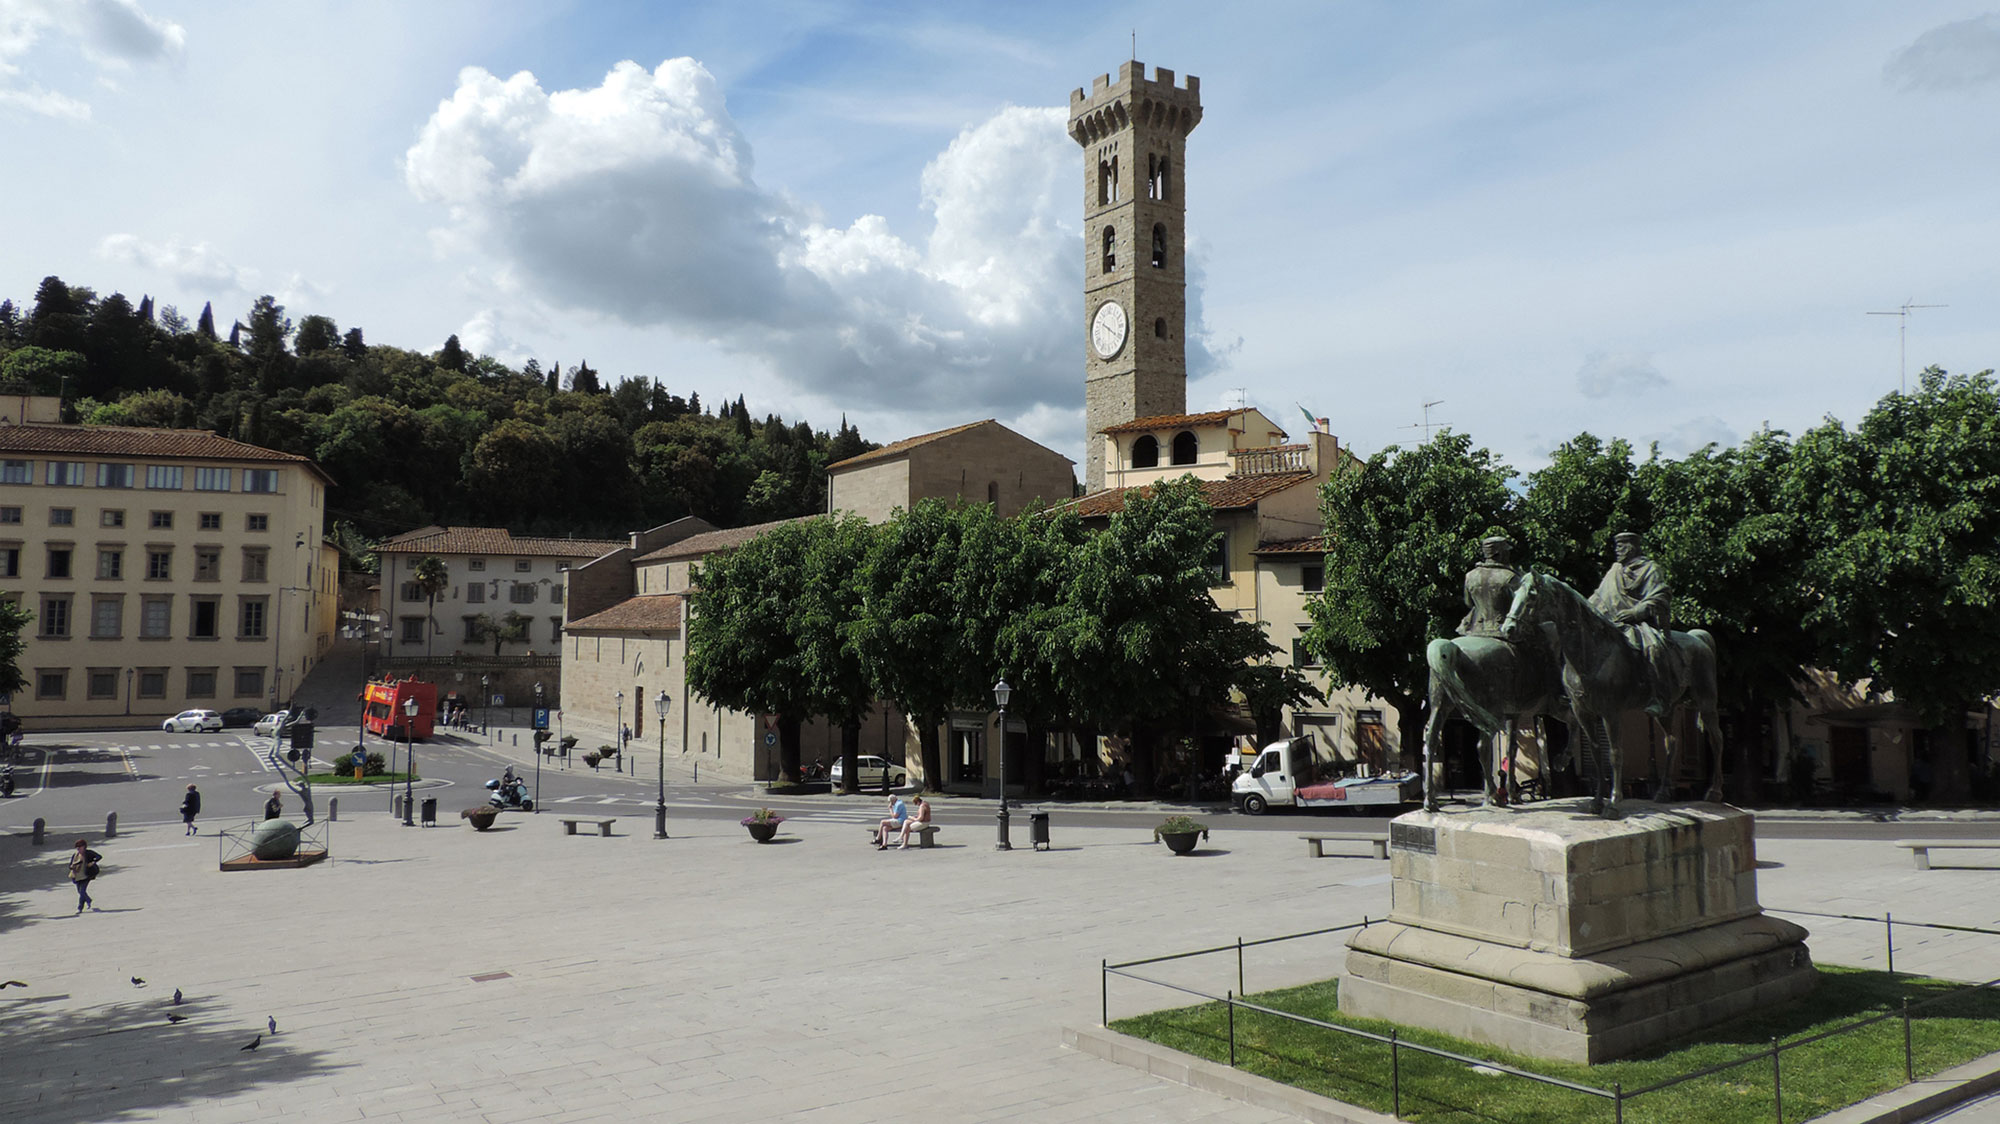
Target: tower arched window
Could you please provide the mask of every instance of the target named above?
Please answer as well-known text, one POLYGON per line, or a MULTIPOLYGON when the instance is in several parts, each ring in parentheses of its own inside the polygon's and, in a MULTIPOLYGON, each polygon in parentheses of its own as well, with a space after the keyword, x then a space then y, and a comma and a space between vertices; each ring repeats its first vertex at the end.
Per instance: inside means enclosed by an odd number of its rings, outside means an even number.
POLYGON ((1170 198, 1170 161, 1169 157, 1161 156, 1158 162, 1157 169, 1157 198, 1164 201, 1170 198))
POLYGON ((1157 467, 1159 461, 1159 445, 1157 439, 1150 435, 1145 435, 1134 441, 1131 451, 1131 466, 1136 469, 1157 467))
POLYGON ((1171 463, 1176 466, 1196 464, 1198 455, 1198 440, 1192 432, 1183 431, 1173 438, 1171 449, 1171 463))
POLYGON ((1106 160, 1100 160, 1098 167, 1098 182, 1097 201, 1099 205, 1106 205, 1111 201, 1112 169, 1110 162, 1106 160))
POLYGON ((1153 328, 1156 338, 1166 338, 1167 334, 1166 321, 1163 316, 1155 320, 1153 328))
POLYGON ((990 481, 987 486, 987 502, 997 504, 999 497, 999 487, 996 481, 990 481))
POLYGON ((1116 235, 1115 228, 1111 226, 1105 226, 1102 232, 1102 272, 1109 273, 1116 269, 1116 235))
POLYGON ((1120 198, 1119 165, 1119 156, 1113 155, 1110 161, 1110 183, 1109 188, 1110 202, 1118 202, 1120 198))
POLYGON ((1148 154, 1147 197, 1154 200, 1159 199, 1159 170, 1160 158, 1155 154, 1148 154))
POLYGON ((1166 266, 1167 247, 1166 229, 1163 224, 1156 223, 1153 227, 1152 236, 1151 265, 1156 268, 1162 268, 1166 266))

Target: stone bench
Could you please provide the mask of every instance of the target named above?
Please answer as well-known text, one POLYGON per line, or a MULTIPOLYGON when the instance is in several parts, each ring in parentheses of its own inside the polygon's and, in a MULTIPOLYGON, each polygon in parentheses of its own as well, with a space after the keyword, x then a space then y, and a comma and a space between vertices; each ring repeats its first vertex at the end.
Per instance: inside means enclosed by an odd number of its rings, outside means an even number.
POLYGON ((582 824, 596 824, 601 837, 610 837, 612 833, 611 828, 616 821, 616 817, 608 818, 584 817, 576 818, 562 818, 560 822, 565 826, 565 835, 576 835, 578 826, 582 824))
POLYGON ((1928 851, 1936 849, 1971 850, 2000 850, 2000 841, 1962 840, 1899 840, 1895 845, 1912 851, 1917 869, 1922 870, 1932 869, 1928 851))
POLYGON ((1371 844, 1374 859, 1387 859, 1388 840, 1384 837, 1363 833, 1308 833, 1298 836, 1307 842, 1311 857, 1318 858, 1325 857, 1323 846, 1329 842, 1357 843, 1364 842, 1371 844))
POLYGON ((935 845, 934 838, 940 829, 940 825, 933 823, 919 825, 910 829, 910 836, 919 839, 919 849, 932 849, 935 845))

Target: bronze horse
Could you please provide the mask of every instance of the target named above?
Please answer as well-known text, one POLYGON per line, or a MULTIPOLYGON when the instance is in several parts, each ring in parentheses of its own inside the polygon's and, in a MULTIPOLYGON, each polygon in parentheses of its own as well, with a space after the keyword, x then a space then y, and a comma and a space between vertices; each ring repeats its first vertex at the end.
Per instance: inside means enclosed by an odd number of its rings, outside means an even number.
POLYGON ((1520 718, 1568 712, 1555 650, 1539 634, 1512 641, 1477 635, 1435 639, 1425 648, 1430 671, 1429 715, 1425 728, 1424 808, 1435 812, 1438 806, 1434 790, 1435 760, 1446 719, 1462 715, 1482 732, 1480 751, 1484 805, 1494 806, 1494 743, 1503 731, 1507 736, 1507 759, 1512 776, 1515 725, 1520 718))
MULTIPOLYGON (((1705 799, 1720 801, 1725 750, 1718 721, 1717 655, 1713 638, 1704 630, 1667 633, 1668 641, 1680 651, 1688 671, 1684 682, 1671 685, 1664 711, 1651 709, 1652 693, 1644 655, 1619 626, 1602 616, 1580 593, 1556 578, 1531 572, 1522 576, 1502 628, 1503 635, 1516 635, 1530 629, 1551 635, 1562 660, 1561 681, 1575 719, 1573 728, 1598 760, 1592 781, 1592 812, 1605 811, 1604 772, 1608 757, 1610 806, 1614 811, 1622 788, 1622 756, 1615 732, 1618 718, 1629 711, 1648 710, 1662 723, 1682 705, 1695 708, 1697 728, 1706 741, 1712 767, 1705 799)), ((1671 738, 1667 766, 1656 787, 1655 799, 1664 797, 1678 768, 1680 738, 1671 738)))

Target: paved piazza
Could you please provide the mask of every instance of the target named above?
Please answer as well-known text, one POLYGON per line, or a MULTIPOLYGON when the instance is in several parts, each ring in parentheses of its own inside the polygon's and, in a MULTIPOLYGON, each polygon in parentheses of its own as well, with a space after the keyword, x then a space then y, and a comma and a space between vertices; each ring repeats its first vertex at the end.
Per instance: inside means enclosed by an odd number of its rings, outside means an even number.
MULTIPOLYGON (((650 819, 621 818, 615 838, 564 837, 554 816, 509 815, 498 830, 403 828, 383 812, 347 812, 334 830, 335 861, 309 870, 221 874, 215 838, 185 839, 177 822, 130 825, 108 845, 97 913, 76 916, 62 867, 75 827, 58 828, 40 851, 18 832, 0 840, 0 977, 29 983, 0 992, 0 1118, 15 1124, 114 1120, 549 1121, 1176 1121, 1253 1122, 1287 1119, 1063 1050, 1059 1029, 1098 1021, 1098 962, 1337 924, 1386 911, 1387 864, 1369 858, 1310 859, 1292 831, 1219 829, 1197 856, 1171 859, 1143 827, 1066 828, 1057 812, 1054 852, 993 852, 990 829, 947 826, 939 850, 878 853, 865 843, 861 804, 787 822, 780 844, 755 846, 732 821, 683 821, 665 843, 650 838, 650 819), (280 1031, 244 1053, 271 1017, 280 1031)), ((1763 840, 1765 904, 1989 925, 2000 922, 2000 872, 1920 871, 1888 841, 1763 840)), ((1252 952, 1250 990, 1336 975, 1343 946, 1322 938, 1252 952)), ((2000 962, 1980 938, 1906 933, 1897 966, 1970 979, 2000 962)), ((1880 927, 1806 919, 1820 961, 1880 965, 1880 927)), ((1173 978, 1218 990, 1233 983, 1227 959, 1160 969, 1173 978)), ((1112 991, 1113 1017, 1173 1001, 1126 982, 1112 991)))

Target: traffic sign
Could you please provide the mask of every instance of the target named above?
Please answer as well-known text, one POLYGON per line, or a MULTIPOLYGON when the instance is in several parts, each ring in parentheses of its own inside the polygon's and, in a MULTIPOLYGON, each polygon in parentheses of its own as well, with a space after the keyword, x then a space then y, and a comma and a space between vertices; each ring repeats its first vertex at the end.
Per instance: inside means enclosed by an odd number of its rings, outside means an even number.
POLYGON ((549 709, 544 707, 533 709, 533 728, 539 730, 549 730, 550 723, 549 719, 550 715, 549 709))

